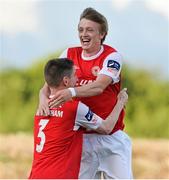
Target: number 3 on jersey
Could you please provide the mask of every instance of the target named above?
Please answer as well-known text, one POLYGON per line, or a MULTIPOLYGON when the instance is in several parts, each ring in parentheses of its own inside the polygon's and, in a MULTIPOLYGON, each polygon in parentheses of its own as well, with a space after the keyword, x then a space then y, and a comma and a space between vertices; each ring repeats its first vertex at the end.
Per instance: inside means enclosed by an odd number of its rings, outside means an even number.
POLYGON ((48 119, 41 119, 39 123, 40 129, 39 127, 38 137, 41 138, 39 146, 37 143, 36 147, 36 151, 38 152, 41 152, 43 149, 46 139, 45 135, 43 131, 43 130, 46 126, 49 121, 48 119))

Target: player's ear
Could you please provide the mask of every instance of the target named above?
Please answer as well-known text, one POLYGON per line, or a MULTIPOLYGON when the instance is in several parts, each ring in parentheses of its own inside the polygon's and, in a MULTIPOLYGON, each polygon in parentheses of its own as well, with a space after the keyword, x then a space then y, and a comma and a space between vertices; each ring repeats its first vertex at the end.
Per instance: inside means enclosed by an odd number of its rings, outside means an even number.
POLYGON ((102 39, 108 34, 105 32, 101 32, 100 34, 100 38, 102 39))
POLYGON ((70 78, 68 76, 64 76, 63 78, 63 82, 64 86, 68 87, 70 84, 70 78))

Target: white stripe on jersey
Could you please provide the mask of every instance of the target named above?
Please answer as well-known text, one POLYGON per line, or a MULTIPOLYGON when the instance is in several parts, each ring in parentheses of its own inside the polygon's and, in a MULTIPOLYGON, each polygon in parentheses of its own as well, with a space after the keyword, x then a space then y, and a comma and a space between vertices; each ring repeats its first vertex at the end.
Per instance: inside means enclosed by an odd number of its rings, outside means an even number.
POLYGON ((112 78, 113 82, 113 84, 119 82, 120 78, 119 76, 121 71, 122 65, 122 57, 118 52, 114 52, 110 54, 105 58, 105 59, 103 63, 103 67, 99 73, 99 74, 103 74, 108 76, 112 78), (113 60, 117 62, 120 66, 119 70, 113 69, 112 69, 108 67, 107 66, 109 60, 113 60))
POLYGON ((76 116, 74 129, 75 131, 79 129, 80 127, 81 126, 87 129, 95 130, 96 129, 101 125, 103 120, 98 116, 92 112, 89 108, 89 107, 84 104, 80 102, 79 102, 77 110, 77 112, 76 116))

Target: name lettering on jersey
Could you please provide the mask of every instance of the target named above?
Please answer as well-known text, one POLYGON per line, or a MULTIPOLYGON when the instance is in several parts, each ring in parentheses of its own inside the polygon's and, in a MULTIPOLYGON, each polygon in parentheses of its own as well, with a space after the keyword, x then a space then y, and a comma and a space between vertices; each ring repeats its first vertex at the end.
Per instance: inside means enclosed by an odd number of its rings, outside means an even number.
POLYGON ((55 110, 57 109, 53 110, 50 110, 50 116, 63 117, 63 111, 59 110, 55 110))
POLYGON ((85 118, 89 121, 91 121, 93 117, 93 112, 89 109, 88 113, 85 115, 85 118))
POLYGON ((91 71, 94 76, 97 76, 100 70, 100 67, 98 66, 94 66, 91 71))

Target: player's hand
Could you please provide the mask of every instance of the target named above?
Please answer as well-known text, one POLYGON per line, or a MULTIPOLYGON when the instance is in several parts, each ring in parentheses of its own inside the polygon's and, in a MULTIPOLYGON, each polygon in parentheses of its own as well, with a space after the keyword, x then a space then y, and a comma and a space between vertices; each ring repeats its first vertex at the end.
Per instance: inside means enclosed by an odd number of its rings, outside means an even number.
POLYGON ((64 89, 59 91, 50 99, 49 103, 49 107, 52 108, 57 107, 68 101, 72 99, 72 95, 69 89, 64 89))
POLYGON ((49 107, 49 98, 44 95, 41 94, 39 97, 39 104, 38 109, 36 115, 41 116, 48 116, 50 114, 49 107))
POLYGON ((118 98, 118 102, 122 104, 124 106, 127 104, 128 100, 127 88, 125 88, 121 90, 117 97, 118 98))

